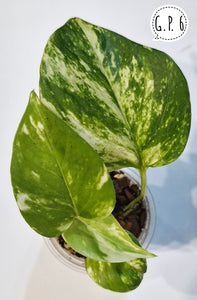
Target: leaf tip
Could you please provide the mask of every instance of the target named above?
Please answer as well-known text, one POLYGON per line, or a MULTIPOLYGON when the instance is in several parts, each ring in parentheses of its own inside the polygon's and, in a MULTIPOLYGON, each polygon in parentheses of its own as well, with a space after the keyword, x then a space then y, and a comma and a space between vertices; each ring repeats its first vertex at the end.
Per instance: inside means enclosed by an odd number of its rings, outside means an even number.
POLYGON ((159 257, 155 254, 150 252, 148 252, 148 253, 149 256, 146 257, 150 258, 159 257))

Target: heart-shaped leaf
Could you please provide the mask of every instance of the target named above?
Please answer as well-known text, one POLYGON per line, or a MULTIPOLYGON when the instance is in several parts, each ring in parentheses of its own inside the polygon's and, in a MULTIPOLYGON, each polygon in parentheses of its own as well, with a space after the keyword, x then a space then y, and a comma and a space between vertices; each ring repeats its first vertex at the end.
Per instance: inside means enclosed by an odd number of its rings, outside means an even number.
POLYGON ((70 227, 63 233, 63 237, 70 246, 78 252, 90 258, 97 260, 108 262, 121 262, 126 261, 137 258, 154 257, 155 255, 142 248, 134 241, 130 238, 124 229, 123 229, 112 215, 105 218, 87 219, 79 217, 75 219, 70 227))
MULTIPOLYGON (((127 262, 119 263, 113 263, 97 261, 90 258, 87 258, 85 262, 86 270, 89 276, 98 284, 104 288, 117 292, 127 292, 134 289, 138 287, 141 282, 143 278, 143 274, 145 273, 147 269, 146 260, 141 258, 132 260, 127 262)), ((138 241, 135 239, 136 244, 139 245, 138 241)), ((133 241, 133 236, 132 239, 133 241)))
POLYGON ((32 92, 30 98, 28 106, 17 131, 14 143, 11 167, 12 184, 17 202, 22 214, 28 223, 39 233, 46 236, 55 236, 65 231, 72 222, 75 217, 79 215, 85 218, 91 218, 108 216, 113 209, 115 202, 115 195, 112 182, 105 166, 94 150, 75 132, 70 128, 60 119, 41 103, 34 92, 32 92))
POLYGON ((64 122, 46 107, 42 104, 34 92, 31 92, 30 99, 27 108, 17 131, 14 143, 11 167, 12 184, 17 202, 23 216, 33 229, 45 236, 56 236, 64 232, 64 234, 70 245, 74 244, 74 249, 79 252, 95 259, 105 260, 113 258, 116 261, 123 261, 127 258, 138 257, 145 257, 154 256, 147 251, 136 246, 116 221, 106 222, 103 221, 109 216, 109 220, 114 220, 110 214, 114 207, 115 201, 115 194, 112 182, 108 172, 104 164, 95 151, 91 148, 89 144, 85 141, 64 122), (99 246, 103 247, 103 253, 99 246))
POLYGON ((115 169, 125 166, 133 166, 139 169, 144 168, 162 166, 175 160, 182 152, 187 141, 190 127, 190 105, 188 87, 185 79, 181 71, 173 60, 165 53, 141 45, 131 41, 113 32, 88 23, 78 18, 71 19, 50 37, 45 49, 40 68, 40 100, 53 110, 88 142, 101 156, 109 169, 115 169))

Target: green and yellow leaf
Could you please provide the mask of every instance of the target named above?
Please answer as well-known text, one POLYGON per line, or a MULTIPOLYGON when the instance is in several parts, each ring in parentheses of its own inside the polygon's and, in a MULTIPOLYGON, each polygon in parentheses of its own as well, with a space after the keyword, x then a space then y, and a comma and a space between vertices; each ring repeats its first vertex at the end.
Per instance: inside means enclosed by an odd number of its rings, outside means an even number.
POLYGON ((78 18, 72 18, 51 36, 46 46, 40 67, 40 93, 41 101, 52 110, 87 141, 100 155, 110 170, 128 166, 139 168, 156 167, 171 163, 182 153, 188 138, 191 116, 188 86, 182 72, 173 60, 164 53, 136 43, 111 31, 88 23, 78 18))
POLYGON ((113 209, 115 202, 115 195, 112 182, 105 166, 94 150, 76 133, 64 122, 60 119, 42 104, 34 92, 31 92, 30 99, 27 108, 17 131, 14 142, 11 169, 11 175, 14 192, 20 211, 28 223, 39 233, 46 236, 55 236, 63 232, 69 227, 76 216, 80 216, 86 218, 91 218, 108 216, 113 209))
POLYGON ((64 232, 64 237, 75 250, 92 258, 107 261, 122 261, 130 259, 134 257, 149 257, 153 255, 147 251, 135 245, 129 238, 127 234, 114 219, 111 215, 115 202, 115 194, 112 182, 108 172, 104 164, 98 155, 85 140, 84 140, 64 122, 40 102, 39 98, 32 91, 27 108, 17 131, 14 142, 11 169, 12 184, 16 200, 20 210, 23 216, 30 226, 39 233, 45 236, 51 237, 56 236, 64 232))
MULTIPOLYGON (((89 276, 98 284, 104 288, 117 292, 127 292, 132 290, 138 287, 142 280, 143 276, 147 269, 146 260, 141 258, 132 260, 127 262, 119 263, 113 263, 97 261, 89 258, 87 258, 85 262, 86 270, 89 276)), ((135 239, 136 244, 139 245, 138 241, 135 239)), ((132 240, 134 240, 133 238, 132 236, 132 240)))
POLYGON ((155 255, 140 247, 140 245, 136 244, 135 240, 131 239, 124 229, 123 229, 112 215, 105 218, 87 219, 80 217, 74 220, 72 224, 63 234, 63 236, 66 241, 73 249, 87 257, 97 260, 105 262, 122 262, 137 258, 155 257, 155 255))

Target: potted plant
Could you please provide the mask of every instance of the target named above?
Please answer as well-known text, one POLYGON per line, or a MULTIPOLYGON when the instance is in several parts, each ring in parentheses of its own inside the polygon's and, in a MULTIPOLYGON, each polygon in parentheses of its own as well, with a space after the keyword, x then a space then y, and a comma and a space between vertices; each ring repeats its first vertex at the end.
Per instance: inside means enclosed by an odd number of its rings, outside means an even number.
POLYGON ((183 74, 173 60, 163 52, 140 45, 106 29, 88 23, 78 18, 72 18, 51 36, 45 48, 40 67, 40 90, 39 97, 32 90, 28 105, 15 136, 11 166, 11 174, 14 193, 21 213, 30 226, 40 234, 49 237, 61 235, 72 248, 86 257, 86 269, 91 278, 101 286, 114 291, 125 292, 136 288, 140 283, 146 270, 146 258, 155 256, 141 247, 135 237, 121 227, 112 214, 115 204, 115 192, 108 172, 130 166, 139 170, 141 178, 141 194, 122 209, 121 214, 127 216, 146 195, 146 172, 149 167, 156 167, 168 164, 177 159, 184 149, 189 135, 191 113, 188 86, 183 74))
MULTIPOLYGON (((133 209, 131 213, 124 217, 122 214, 123 210, 127 203, 134 200, 138 196, 140 192, 140 179, 138 174, 131 168, 126 168, 117 171, 109 172, 112 179, 116 196, 116 202, 115 207, 112 214, 123 228, 131 233, 135 236, 142 247, 146 249, 150 243, 154 232, 156 220, 156 213, 155 209, 154 200, 150 191, 147 187, 146 197, 133 209)), ((79 272, 85 273, 85 257, 77 252, 68 245, 62 235, 52 238, 44 238, 44 241, 50 251, 54 257, 62 263, 70 268, 79 272)))

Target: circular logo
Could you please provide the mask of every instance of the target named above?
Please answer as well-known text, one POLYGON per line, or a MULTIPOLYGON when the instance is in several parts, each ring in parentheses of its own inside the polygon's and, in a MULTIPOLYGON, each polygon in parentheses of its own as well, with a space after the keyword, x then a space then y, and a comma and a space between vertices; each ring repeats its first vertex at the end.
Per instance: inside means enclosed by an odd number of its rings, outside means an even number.
POLYGON ((188 29, 189 22, 186 14, 183 9, 177 6, 173 5, 165 5, 158 7, 153 13, 151 19, 151 29, 155 37, 154 40, 158 41, 159 40, 168 42, 177 40, 183 37, 186 33, 188 29))

